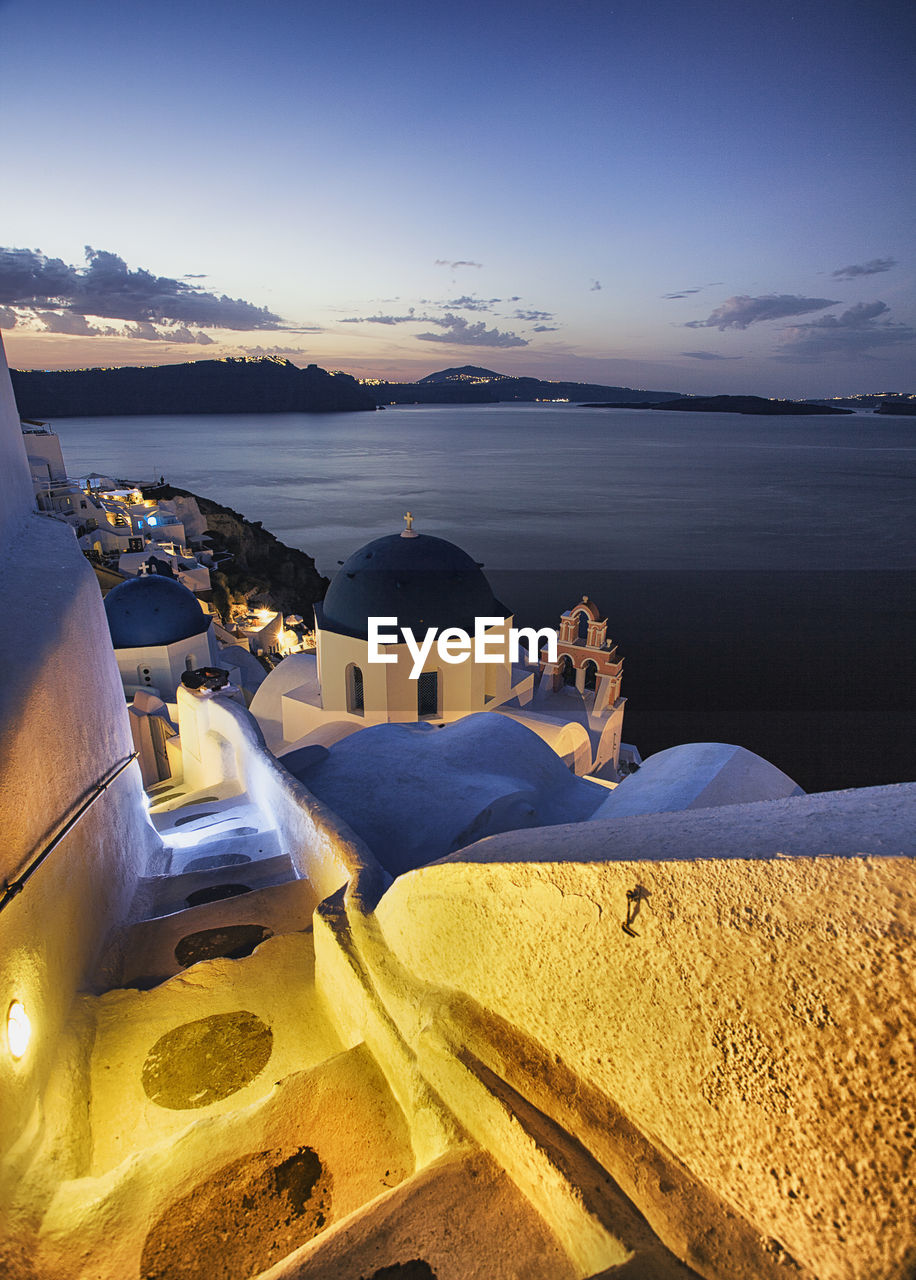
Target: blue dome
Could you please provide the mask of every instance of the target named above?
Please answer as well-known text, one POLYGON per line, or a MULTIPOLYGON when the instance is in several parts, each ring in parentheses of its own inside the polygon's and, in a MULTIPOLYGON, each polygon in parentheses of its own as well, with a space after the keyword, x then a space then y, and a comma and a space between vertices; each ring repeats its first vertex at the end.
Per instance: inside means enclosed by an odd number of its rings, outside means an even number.
POLYGON ((372 541, 350 556, 336 574, 322 603, 315 605, 316 623, 323 630, 366 637, 368 617, 397 617, 399 626, 425 632, 427 628, 461 627, 472 632, 475 616, 508 616, 505 608, 496 600, 480 566, 457 545, 434 536, 393 534, 372 541))
POLYGON ((195 595, 175 579, 162 575, 151 574, 128 580, 112 589, 105 598, 104 605, 114 648, 119 649, 163 646, 207 632, 211 619, 202 609, 195 595))

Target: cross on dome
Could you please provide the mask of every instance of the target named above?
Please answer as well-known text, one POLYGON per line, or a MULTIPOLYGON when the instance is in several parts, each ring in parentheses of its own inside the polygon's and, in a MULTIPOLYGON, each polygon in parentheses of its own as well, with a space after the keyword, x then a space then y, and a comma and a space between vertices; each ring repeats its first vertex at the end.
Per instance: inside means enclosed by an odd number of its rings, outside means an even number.
POLYGON ((419 536, 412 528, 414 518, 411 512, 408 510, 403 518, 405 520, 407 527, 402 531, 400 536, 403 538, 415 538, 419 536))

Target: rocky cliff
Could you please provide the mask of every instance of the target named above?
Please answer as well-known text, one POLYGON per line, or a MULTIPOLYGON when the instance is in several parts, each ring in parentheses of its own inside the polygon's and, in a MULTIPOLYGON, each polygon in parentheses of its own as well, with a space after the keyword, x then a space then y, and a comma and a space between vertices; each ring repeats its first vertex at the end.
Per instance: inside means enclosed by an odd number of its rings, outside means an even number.
POLYGON ((184 520, 188 536, 192 538, 207 534, 207 544, 215 553, 227 551, 230 555, 211 576, 214 583, 214 603, 224 617, 228 612, 229 601, 240 597, 261 598, 284 614, 299 613, 307 623, 311 622, 313 604, 324 596, 329 580, 318 574, 312 557, 281 542, 258 522, 251 522, 239 513, 212 500, 170 485, 165 484, 144 489, 145 497, 171 500, 178 516, 184 520))

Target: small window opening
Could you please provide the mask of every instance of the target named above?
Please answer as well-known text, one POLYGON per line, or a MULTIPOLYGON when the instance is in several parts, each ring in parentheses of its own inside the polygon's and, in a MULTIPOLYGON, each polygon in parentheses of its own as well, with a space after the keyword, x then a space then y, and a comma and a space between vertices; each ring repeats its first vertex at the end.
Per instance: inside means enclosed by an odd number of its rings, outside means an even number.
POLYGON ((418 717, 435 717, 439 714, 438 701, 438 671, 427 671, 420 674, 417 684, 417 709, 418 717))

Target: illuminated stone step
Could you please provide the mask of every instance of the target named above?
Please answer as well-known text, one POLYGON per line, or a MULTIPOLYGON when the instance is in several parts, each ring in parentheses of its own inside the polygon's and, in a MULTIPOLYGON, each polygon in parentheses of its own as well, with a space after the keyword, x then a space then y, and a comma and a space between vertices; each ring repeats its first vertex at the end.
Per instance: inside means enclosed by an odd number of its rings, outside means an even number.
MULTIPOLYGON (((244 1280, 263 1271, 335 1223, 346 1220, 414 1173, 414 1161, 403 1118, 370 1054, 361 1046, 338 1053, 310 1068, 290 1073, 275 1081, 279 1064, 271 1062, 262 1074, 268 1085, 258 1097, 241 1092, 215 1110, 178 1113, 159 1108, 164 1118, 177 1117, 180 1126, 156 1130, 147 1117, 136 1113, 156 1104, 138 1099, 121 1120, 121 1128, 135 1124, 122 1149, 110 1148, 92 1175, 61 1184, 42 1225, 40 1250, 34 1260, 36 1274, 62 1280, 121 1280, 132 1275, 156 1280, 244 1280)), ((94 1110, 122 1105, 124 1097, 98 1096, 105 1086, 94 1079, 94 1110)))
MULTIPOLYGON (((129 930, 124 941, 124 957, 119 986, 148 989, 201 962, 219 958, 240 959, 250 954, 270 937, 310 929, 316 898, 308 881, 296 879, 189 907, 175 913, 141 921, 129 930)), ((232 867, 232 873, 247 869, 232 867)))

